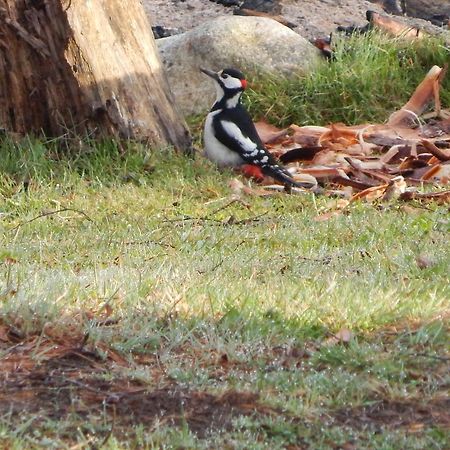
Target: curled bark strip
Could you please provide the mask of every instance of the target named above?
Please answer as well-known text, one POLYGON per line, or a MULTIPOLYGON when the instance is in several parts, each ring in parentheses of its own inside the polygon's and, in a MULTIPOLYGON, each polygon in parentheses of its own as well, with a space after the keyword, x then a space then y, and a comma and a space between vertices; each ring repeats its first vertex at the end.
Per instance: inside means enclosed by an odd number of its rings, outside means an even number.
POLYGON ((428 35, 422 30, 418 28, 406 25, 390 17, 385 16, 380 14, 373 11, 367 11, 366 16, 372 27, 379 29, 395 37, 401 38, 407 40, 412 40, 421 39, 428 35))
POLYGON ((438 66, 433 66, 424 79, 419 85, 407 103, 398 111, 392 114, 388 122, 388 125, 394 127, 410 122, 412 113, 417 117, 423 112, 428 104, 435 98, 436 84, 438 87, 445 72, 443 69, 438 66))
POLYGON ((445 191, 430 193, 425 193, 414 191, 407 191, 400 195, 399 199, 405 201, 416 200, 430 200, 435 201, 439 203, 450 203, 450 189, 445 191))
POLYGON ((421 143, 428 151, 430 153, 441 161, 450 161, 450 150, 446 150, 438 148, 435 144, 430 141, 426 140, 422 140, 421 143))

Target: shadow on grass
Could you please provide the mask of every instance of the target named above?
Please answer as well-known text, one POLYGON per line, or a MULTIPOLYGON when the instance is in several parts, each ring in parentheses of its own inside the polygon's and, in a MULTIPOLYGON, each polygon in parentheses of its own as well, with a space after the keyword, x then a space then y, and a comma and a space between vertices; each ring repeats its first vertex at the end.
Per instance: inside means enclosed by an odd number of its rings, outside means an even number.
MULTIPOLYGON (((277 433, 274 422, 281 421, 294 433, 297 446, 303 443, 302 435, 306 429, 319 429, 325 424, 329 427, 345 427, 356 432, 379 432, 391 430, 419 433, 431 427, 445 428, 450 426, 450 402, 443 390, 428 398, 420 393, 401 399, 390 396, 388 392, 376 394, 362 405, 328 408, 314 415, 299 416, 268 401, 258 390, 237 390, 230 384, 220 393, 178 382, 169 375, 160 358, 158 351, 131 355, 122 355, 103 342, 90 340, 88 335, 79 328, 62 328, 48 324, 42 330, 26 335, 12 325, 0 324, 0 349, 2 356, 0 403, 0 416, 8 416, 10 423, 17 424, 29 416, 34 418, 33 429, 44 427, 45 420, 68 422, 63 439, 66 443, 76 442, 77 431, 87 423, 96 430, 96 439, 105 443, 112 434, 119 440, 129 438, 135 426, 142 425, 148 430, 164 427, 185 428, 199 439, 205 439, 214 434, 234 431, 237 418, 246 418, 265 427, 267 433, 277 433), (151 373, 148 380, 141 380, 134 375, 141 369, 151 373)), ((304 369, 324 371, 323 361, 315 365, 313 354, 330 345, 328 340, 311 340, 300 346, 266 348, 262 353, 245 361, 234 361, 225 354, 213 354, 206 348, 189 348, 184 344, 173 351, 178 359, 197 357, 209 374, 209 378, 226 380, 231 373, 239 372, 243 378, 250 375, 258 365, 265 372, 287 373, 304 369)), ((397 329, 397 335, 386 339, 386 330, 376 334, 363 336, 365 340, 383 339, 387 346, 395 347, 398 337, 422 332, 418 323, 411 329, 397 329)), ((442 374, 448 365, 448 357, 435 357, 435 364, 429 369, 442 374)), ((98 327, 115 327, 119 322, 109 319, 95 322, 98 327)), ((334 345, 341 347, 350 345, 342 342, 334 345)))

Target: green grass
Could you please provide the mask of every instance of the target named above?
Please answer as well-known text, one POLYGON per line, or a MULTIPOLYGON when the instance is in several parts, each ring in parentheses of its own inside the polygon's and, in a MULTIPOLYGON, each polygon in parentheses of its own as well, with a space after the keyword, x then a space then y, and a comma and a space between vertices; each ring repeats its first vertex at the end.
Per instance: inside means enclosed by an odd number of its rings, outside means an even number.
MULTIPOLYGON (((395 109, 401 107, 409 98, 413 91, 434 64, 442 67, 450 62, 450 49, 440 39, 429 39, 412 43, 392 40, 378 33, 372 33, 362 36, 354 36, 344 39, 338 37, 334 45, 336 60, 330 64, 325 64, 308 76, 283 80, 271 78, 259 77, 250 83, 251 88, 246 101, 253 116, 260 118, 265 117, 276 125, 287 126, 293 123, 300 125, 324 125, 334 122, 343 122, 349 124, 356 124, 368 122, 384 122, 395 109)), ((443 104, 448 106, 450 102, 450 76, 444 80, 441 97, 443 104)))
MULTIPOLYGON (((274 417, 245 417, 234 422, 233 430, 201 440, 187 430, 138 428, 132 439, 110 438, 109 447, 138 446, 176 448, 184 442, 186 447, 225 446, 231 439, 233 448, 284 448, 289 444, 321 449, 356 441, 358 448, 445 448, 445 432, 438 426, 427 427, 410 437, 406 429, 344 427, 338 424, 323 427, 323 416, 385 400, 427 402, 442 394, 444 386, 442 367, 448 335, 445 319, 448 310, 450 293, 448 268, 450 264, 448 209, 431 205, 412 214, 396 203, 382 210, 356 203, 348 215, 317 223, 313 219, 326 204, 327 199, 281 195, 268 199, 250 198, 250 210, 238 203, 214 213, 227 202, 229 173, 220 174, 203 160, 193 160, 168 152, 152 153, 138 146, 121 155, 114 144, 99 145, 98 151, 64 159, 55 158, 51 148, 36 143, 14 146, 3 142, 1 154, 2 254, 1 314, 4 322, 16 324, 24 333, 40 333, 49 324, 88 331, 90 343, 103 342, 128 357, 157 353, 166 375, 155 381, 146 367, 129 370, 127 377, 142 379, 151 390, 169 381, 191 389, 219 394, 230 389, 259 392, 264 403, 282 412, 274 417), (108 302, 119 325, 100 328, 87 319, 79 323, 79 312, 96 309, 108 302), (356 335, 350 345, 325 346, 329 335, 346 326, 356 335), (225 376, 217 377, 217 358, 224 353, 232 363, 225 376), (308 358, 281 357, 278 349, 307 349, 308 358), (415 258, 423 253, 432 255, 436 265, 420 270, 415 258), (402 323, 394 338, 382 330, 394 323, 402 323), (30 178, 28 193, 19 189, 24 178, 30 178), (71 209, 32 220, 43 214, 66 208, 71 209)), ((75 418, 34 425, 25 414, 21 424, 4 412, 0 443, 18 448, 49 442, 58 447, 65 442, 88 442, 87 434, 71 434, 75 418), (31 425, 40 432, 30 436, 31 425)), ((92 416, 90 433, 105 434, 104 422, 92 416)))
MULTIPOLYGON (((192 159, 166 151, 154 151, 131 143, 125 149, 112 142, 81 142, 81 148, 67 156, 57 142, 46 144, 31 139, 15 144, 4 139, 0 145, 0 325, 12 326, 23 339, 34 335, 42 344, 52 328, 63 334, 84 333, 87 345, 106 369, 89 374, 80 368, 85 383, 132 379, 150 392, 175 385, 187 392, 203 392, 218 397, 231 391, 259 393, 258 413, 233 417, 224 433, 218 428, 202 437, 193 433, 182 411, 178 428, 162 420, 125 428, 119 411, 115 420, 104 408, 81 410, 75 400, 69 412, 56 418, 44 410, 18 413, 0 406, 0 448, 31 448, 181 448, 442 449, 448 447, 448 410, 442 406, 448 393, 448 327, 450 288, 449 210, 447 206, 393 203, 379 207, 355 202, 347 213, 319 223, 313 219, 328 206, 329 199, 312 195, 245 199, 251 207, 237 202, 227 206, 231 193, 227 185, 233 174, 218 171, 201 158, 192 159), (107 348, 115 350, 129 362, 129 367, 108 366, 107 348), (111 308, 114 326, 100 326, 95 318, 106 304, 111 308), (354 334, 349 343, 330 344, 330 336, 346 327, 354 334), (428 255, 434 263, 421 270, 416 262, 419 255, 428 255)), ((386 61, 373 49, 372 70, 383 62, 380 72, 363 91, 355 87, 365 68, 361 49, 355 50, 352 68, 344 75, 345 64, 322 69, 315 80, 318 91, 328 95, 315 96, 312 87, 297 91, 298 101, 290 94, 301 82, 275 84, 266 104, 261 97, 249 96, 252 110, 270 111, 270 119, 279 123, 372 120, 406 99, 423 72, 405 68, 404 81, 409 86, 387 105, 392 91, 386 92, 386 66, 394 56, 374 41, 386 61), (340 90, 360 96, 336 111, 340 90), (374 109, 350 107, 360 101, 374 109), (318 108, 306 108, 310 98, 318 108)), ((44 354, 38 345, 31 356, 45 369, 44 354)), ((0 334, 0 359, 10 350, 0 334)), ((392 68, 394 81, 399 83, 400 71, 392 68)), ((28 378, 18 369, 18 375, 32 384, 36 378, 28 378)), ((430 64, 417 57, 425 72, 430 64)), ((8 392, 1 388, 0 405, 8 392)))

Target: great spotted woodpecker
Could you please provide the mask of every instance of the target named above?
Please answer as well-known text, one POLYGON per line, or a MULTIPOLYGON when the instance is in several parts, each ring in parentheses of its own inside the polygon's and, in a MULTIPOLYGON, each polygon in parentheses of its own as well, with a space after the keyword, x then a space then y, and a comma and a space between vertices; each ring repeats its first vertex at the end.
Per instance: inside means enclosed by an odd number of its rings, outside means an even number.
POLYGON ((311 188, 312 184, 295 182, 290 173, 275 160, 274 156, 267 151, 258 134, 249 114, 240 101, 243 92, 247 86, 247 82, 241 71, 231 68, 216 72, 201 68, 200 70, 214 80, 217 93, 217 97, 215 102, 206 118, 203 137, 206 156, 220 167, 232 167, 251 166, 254 170, 246 170, 250 173, 270 176, 280 182, 287 185, 305 188, 311 188))

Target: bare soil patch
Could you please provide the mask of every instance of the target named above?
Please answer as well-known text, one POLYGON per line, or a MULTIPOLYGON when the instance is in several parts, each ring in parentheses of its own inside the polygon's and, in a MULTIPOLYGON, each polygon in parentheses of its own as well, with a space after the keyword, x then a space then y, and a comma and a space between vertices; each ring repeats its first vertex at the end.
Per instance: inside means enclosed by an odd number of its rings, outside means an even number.
MULTIPOLYGON (((126 368, 137 367, 133 361, 128 363, 116 353, 109 351, 105 360, 97 351, 74 344, 77 337, 67 336, 64 344, 62 335, 57 340, 47 338, 40 340, 35 336, 7 348, 3 339, 2 348, 6 353, 2 359, 0 378, 0 415, 9 414, 18 419, 25 414, 34 414, 54 420, 64 420, 75 413, 80 419, 96 416, 99 420, 106 415, 119 435, 131 426, 142 424, 150 428, 156 423, 176 426, 185 424, 200 437, 206 436, 209 431, 230 429, 233 417, 241 416, 271 414, 275 411, 259 402, 257 393, 228 391, 221 396, 180 387, 167 376, 163 378, 155 359, 155 379, 161 379, 156 386, 138 381, 126 375, 126 368)), ((12 334, 3 326, 3 338, 12 334)))
POLYGON ((341 409, 333 413, 333 419, 334 423, 351 427, 355 429, 373 428, 380 430, 385 428, 394 429, 401 427, 405 427, 412 431, 419 431, 428 426, 439 426, 450 429, 450 398, 437 397, 425 402, 421 399, 413 399, 401 401, 397 400, 382 400, 369 407, 361 407, 346 409, 341 409))
MULTIPOLYGON (((2 351, 0 379, 0 416, 9 415, 13 421, 19 422, 25 418, 35 415, 34 427, 38 427, 44 420, 67 421, 71 424, 67 432, 69 441, 73 440, 78 426, 83 423, 102 424, 104 432, 96 438, 107 439, 113 432, 118 438, 128 436, 132 427, 141 424, 150 430, 162 425, 173 426, 186 426, 201 439, 213 432, 224 431, 233 429, 233 419, 239 416, 247 416, 262 420, 266 417, 280 417, 293 424, 326 424, 350 427, 356 430, 373 429, 377 430, 402 428, 412 432, 419 432, 432 425, 450 429, 450 399, 446 396, 436 396, 430 399, 410 398, 404 400, 392 399, 375 399, 371 406, 330 410, 316 419, 293 416, 280 409, 266 405, 257 393, 231 390, 218 394, 191 389, 178 384, 167 375, 161 367, 156 356, 146 355, 144 365, 140 357, 126 359, 102 343, 86 344, 86 337, 74 331, 43 337, 44 333, 27 337, 5 325, 0 325, 0 347, 2 351), (133 376, 134 369, 149 369, 152 375, 149 382, 140 381, 133 376)), ((225 372, 233 364, 223 354, 219 361, 210 360, 212 373, 220 366, 225 372)), ((288 354, 289 359, 302 360, 306 355, 296 350, 288 354)), ((438 370, 449 363, 445 358, 441 358, 438 370)))

